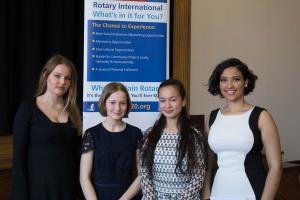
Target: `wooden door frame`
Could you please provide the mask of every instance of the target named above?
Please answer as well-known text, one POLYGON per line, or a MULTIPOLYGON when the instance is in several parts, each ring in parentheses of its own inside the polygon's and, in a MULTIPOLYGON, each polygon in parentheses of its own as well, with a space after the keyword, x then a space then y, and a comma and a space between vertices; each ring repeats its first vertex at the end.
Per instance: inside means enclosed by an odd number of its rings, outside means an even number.
POLYGON ((171 62, 173 66, 172 73, 172 78, 178 79, 182 81, 186 89, 187 95, 187 108, 189 108, 190 86, 190 58, 191 52, 190 54, 191 46, 190 42, 191 34, 191 0, 173 0, 172 9, 171 7, 173 13, 172 18, 172 36, 173 40, 172 47, 171 52, 172 50, 172 60, 171 62))

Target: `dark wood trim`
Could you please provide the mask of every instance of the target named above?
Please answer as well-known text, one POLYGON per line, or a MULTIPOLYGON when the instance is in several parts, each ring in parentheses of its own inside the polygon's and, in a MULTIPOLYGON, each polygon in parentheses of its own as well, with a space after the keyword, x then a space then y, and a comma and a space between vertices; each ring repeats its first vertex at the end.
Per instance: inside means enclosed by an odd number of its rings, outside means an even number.
POLYGON ((4 170, 11 169, 12 165, 12 135, 6 135, 4 136, 0 136, 0 170, 4 170))
POLYGON ((172 27, 173 39, 172 50, 173 54, 172 58, 173 68, 173 78, 178 79, 182 81, 186 89, 187 93, 187 108, 189 108, 190 80, 190 52, 191 48, 190 43, 191 32, 190 34, 191 26, 191 0, 173 0, 173 16, 172 23, 173 21, 172 27))
POLYGON ((4 200, 9 199, 9 194, 11 186, 11 178, 12 158, 12 135, 7 135, 3 136, 0 136, 0 200, 4 200))
POLYGON ((9 196, 11 188, 11 169, 7 169, 9 170, 0 170, 0 200, 5 200, 10 199, 9 196))
POLYGON ((199 130, 204 133, 204 128, 205 124, 204 122, 205 116, 203 115, 190 115, 190 119, 193 126, 199 130))

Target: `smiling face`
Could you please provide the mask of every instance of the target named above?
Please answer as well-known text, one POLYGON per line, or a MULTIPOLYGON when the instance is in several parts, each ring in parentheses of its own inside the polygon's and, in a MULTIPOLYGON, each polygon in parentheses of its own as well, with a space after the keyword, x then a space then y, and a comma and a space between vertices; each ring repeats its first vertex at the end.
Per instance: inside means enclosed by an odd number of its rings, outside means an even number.
POLYGON ((177 119, 186 103, 185 99, 182 98, 179 92, 175 86, 164 86, 166 87, 162 87, 159 91, 159 104, 161 113, 167 118, 165 119, 177 119))
POLYGON ((67 92, 70 87, 72 79, 70 70, 67 66, 63 64, 58 64, 54 69, 49 75, 47 78, 47 91, 45 92, 49 92, 53 94, 53 95, 62 96, 67 92))
POLYGON ((105 108, 107 116, 107 118, 109 118, 115 120, 122 120, 122 118, 126 115, 128 103, 127 102, 127 98, 126 94, 122 91, 116 91, 109 96, 105 102, 105 108))
POLYGON ((221 93, 227 101, 233 102, 238 101, 244 98, 244 88, 247 87, 248 80, 244 80, 244 78, 241 72, 235 67, 227 67, 222 73, 220 77, 219 88, 221 93))

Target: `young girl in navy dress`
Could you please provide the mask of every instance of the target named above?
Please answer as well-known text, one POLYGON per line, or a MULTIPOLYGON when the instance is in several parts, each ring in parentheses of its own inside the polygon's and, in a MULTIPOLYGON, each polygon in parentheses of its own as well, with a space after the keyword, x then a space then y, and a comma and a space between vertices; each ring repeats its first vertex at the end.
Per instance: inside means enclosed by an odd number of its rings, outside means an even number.
POLYGON ((140 179, 138 175, 133 182, 132 177, 132 172, 139 159, 138 143, 142 136, 141 130, 123 121, 123 118, 128 116, 131 106, 130 98, 126 87, 120 83, 113 82, 105 86, 98 103, 100 114, 106 118, 104 121, 93 127, 86 130, 83 139, 83 143, 80 167, 80 181, 84 195, 87 200, 101 199, 102 200, 132 199, 140 190, 140 179))
POLYGON ((281 152, 278 131, 274 121, 270 113, 264 109, 248 103, 244 97, 254 90, 257 76, 251 72, 246 64, 235 58, 230 58, 217 65, 212 74, 209 80, 209 87, 208 91, 214 96, 218 95, 225 99, 226 103, 224 107, 211 112, 209 123, 210 128, 208 138, 208 142, 211 149, 216 155, 209 153, 209 158, 208 171, 203 194, 203 199, 222 200, 274 200, 280 182, 281 172, 281 152), (262 148, 264 148, 267 162, 269 167, 268 173, 265 172, 262 162, 262 148), (217 162, 218 168, 213 181, 211 180, 212 168, 215 159, 217 162), (212 181, 212 190, 209 189, 212 181))
POLYGON ((191 126, 189 118, 186 109, 186 96, 184 86, 180 81, 173 79, 169 79, 161 83, 158 90, 159 104, 161 114, 160 118, 156 121, 153 127, 146 131, 141 150, 141 164, 140 169, 141 181, 141 185, 143 193, 143 199, 152 200, 160 199, 167 200, 200 200, 200 191, 204 182, 205 170, 205 157, 204 142, 201 133, 191 126))

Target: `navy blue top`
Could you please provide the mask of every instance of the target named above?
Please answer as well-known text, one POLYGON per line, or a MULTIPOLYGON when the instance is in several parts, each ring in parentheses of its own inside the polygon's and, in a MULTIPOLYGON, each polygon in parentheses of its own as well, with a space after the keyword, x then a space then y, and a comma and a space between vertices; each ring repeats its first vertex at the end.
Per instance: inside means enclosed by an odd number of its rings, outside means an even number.
MULTIPOLYGON (((142 133, 140 129, 136 127, 126 123, 126 128, 120 132, 110 132, 103 127, 102 123, 86 130, 83 139, 83 144, 82 153, 88 152, 93 150, 94 154, 92 174, 92 180, 98 197, 99 192, 97 192, 103 188, 110 188, 110 192, 112 188, 124 188, 120 191, 120 195, 124 193, 128 188, 132 181, 132 174, 135 163, 136 150, 137 150, 139 141, 142 137, 142 133)), ((103 200, 103 194, 99 193, 103 200)))

